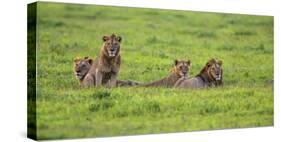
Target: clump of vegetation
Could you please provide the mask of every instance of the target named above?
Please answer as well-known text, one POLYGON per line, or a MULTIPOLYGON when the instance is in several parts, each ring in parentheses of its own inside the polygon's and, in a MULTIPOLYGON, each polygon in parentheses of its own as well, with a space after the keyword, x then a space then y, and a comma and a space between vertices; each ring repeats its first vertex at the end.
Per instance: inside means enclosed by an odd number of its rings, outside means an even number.
POLYGON ((100 92, 96 92, 93 94, 93 98, 98 99, 105 99, 110 97, 111 95, 112 94, 108 91, 98 91, 100 92))

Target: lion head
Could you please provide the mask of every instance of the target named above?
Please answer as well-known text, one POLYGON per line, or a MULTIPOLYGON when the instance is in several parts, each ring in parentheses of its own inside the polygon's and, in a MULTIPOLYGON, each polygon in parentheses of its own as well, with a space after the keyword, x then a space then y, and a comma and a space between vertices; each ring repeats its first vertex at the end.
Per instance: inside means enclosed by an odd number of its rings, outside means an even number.
POLYGON ((103 49, 105 54, 110 57, 114 57, 118 55, 120 50, 120 45, 122 38, 119 36, 115 36, 117 35, 113 34, 110 36, 103 36, 104 47, 103 49))
POLYGON ((178 76, 187 78, 188 76, 191 64, 191 62, 189 59, 188 61, 182 60, 177 60, 177 58, 174 62, 174 65, 173 72, 177 74, 178 76))
POLYGON ((82 80, 88 72, 90 69, 93 62, 93 59, 92 59, 88 57, 83 57, 85 58, 78 58, 74 59, 74 71, 77 78, 77 79, 82 80))
POLYGON ((205 68, 206 72, 207 72, 209 77, 213 80, 218 81, 222 80, 222 62, 221 60, 217 60, 213 58, 211 59, 206 63, 205 68))

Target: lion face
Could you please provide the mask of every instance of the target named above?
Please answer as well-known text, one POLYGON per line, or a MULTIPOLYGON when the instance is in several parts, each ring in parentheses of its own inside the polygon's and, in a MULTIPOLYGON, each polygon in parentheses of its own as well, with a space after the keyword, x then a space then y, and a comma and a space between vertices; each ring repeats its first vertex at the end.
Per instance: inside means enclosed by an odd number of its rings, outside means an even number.
POLYGON ((110 36, 103 36, 104 48, 106 54, 110 57, 114 57, 118 55, 119 53, 121 40, 122 40, 120 36, 115 36, 117 35, 113 34, 110 36))
POLYGON ((222 61, 220 60, 210 59, 212 60, 209 60, 207 64, 208 70, 209 75, 215 80, 218 81, 222 79, 222 61))
POLYGON ((74 67, 75 74, 78 80, 79 78, 79 80, 83 79, 86 74, 87 74, 91 67, 93 60, 87 57, 84 57, 84 59, 80 58, 76 58, 74 61, 75 64, 74 67))
POLYGON ((176 72, 180 77, 184 77, 187 78, 188 76, 191 64, 191 61, 190 60, 186 61, 182 60, 175 60, 175 68, 176 72))

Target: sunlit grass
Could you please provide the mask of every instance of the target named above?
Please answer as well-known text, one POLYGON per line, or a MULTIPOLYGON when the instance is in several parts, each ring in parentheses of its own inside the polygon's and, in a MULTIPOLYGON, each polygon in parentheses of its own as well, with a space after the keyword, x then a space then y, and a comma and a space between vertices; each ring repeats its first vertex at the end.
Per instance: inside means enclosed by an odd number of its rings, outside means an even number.
POLYGON ((38 36, 37 59, 37 121, 38 139, 50 139, 84 137, 94 137, 124 135, 156 133, 229 128, 240 128, 273 125, 273 17, 224 14, 204 13, 185 11, 170 11, 164 10, 109 7, 84 5, 55 4, 40 2, 38 6, 38 36), (214 57, 223 60, 224 76, 224 87, 199 90, 187 90, 168 88, 143 88, 135 87, 127 88, 97 89, 93 87, 86 89, 80 88, 78 83, 73 74, 73 59, 78 56, 87 56, 96 57, 102 44, 101 36, 110 34, 115 33, 123 37, 121 50, 122 62, 119 79, 133 80, 141 82, 148 82, 168 75, 175 59, 188 59, 192 60, 191 76, 195 76, 205 64, 209 58, 214 57))

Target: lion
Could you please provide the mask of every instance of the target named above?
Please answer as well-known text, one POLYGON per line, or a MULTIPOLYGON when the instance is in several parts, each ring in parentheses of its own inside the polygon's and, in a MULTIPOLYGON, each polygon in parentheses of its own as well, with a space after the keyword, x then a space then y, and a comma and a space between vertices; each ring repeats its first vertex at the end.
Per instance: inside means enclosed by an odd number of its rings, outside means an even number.
POLYGON ((189 77, 188 76, 191 64, 191 62, 190 60, 184 61, 186 60, 177 60, 177 58, 174 62, 174 66, 171 71, 171 74, 168 76, 159 80, 149 83, 141 85, 141 86, 146 87, 173 87, 175 83, 176 83, 178 79, 183 78, 189 77))
POLYGON ((80 86, 87 86, 85 81, 84 80, 84 79, 86 75, 90 69, 92 65, 93 61, 94 60, 88 57, 83 57, 85 58, 78 58, 74 59, 74 72, 76 77, 80 82, 80 86))
POLYGON ((213 58, 209 60, 204 67, 196 77, 190 79, 184 78, 179 79, 175 84, 174 87, 179 88, 202 88, 214 86, 222 86, 223 84, 223 75, 222 62, 221 60, 217 60, 213 58))
MULTIPOLYGON (((88 57, 87 55, 86 57, 82 58, 77 57, 79 58, 74 59, 74 72, 76 77, 80 82, 80 86, 84 87, 88 85, 87 84, 84 80, 84 78, 87 74, 90 69, 93 62, 93 59, 88 57)), ((117 85, 118 87, 133 86, 139 85, 139 83, 134 81, 128 80, 117 80, 117 85)))
POLYGON ((104 42, 99 55, 94 61, 90 69, 84 79, 86 84, 84 85, 89 86, 94 85, 97 87, 104 85, 108 87, 112 87, 116 86, 118 73, 120 68, 121 62, 120 48, 121 48, 120 44, 122 39, 120 36, 115 36, 117 35, 113 34, 109 36, 103 36, 102 40, 104 42))

